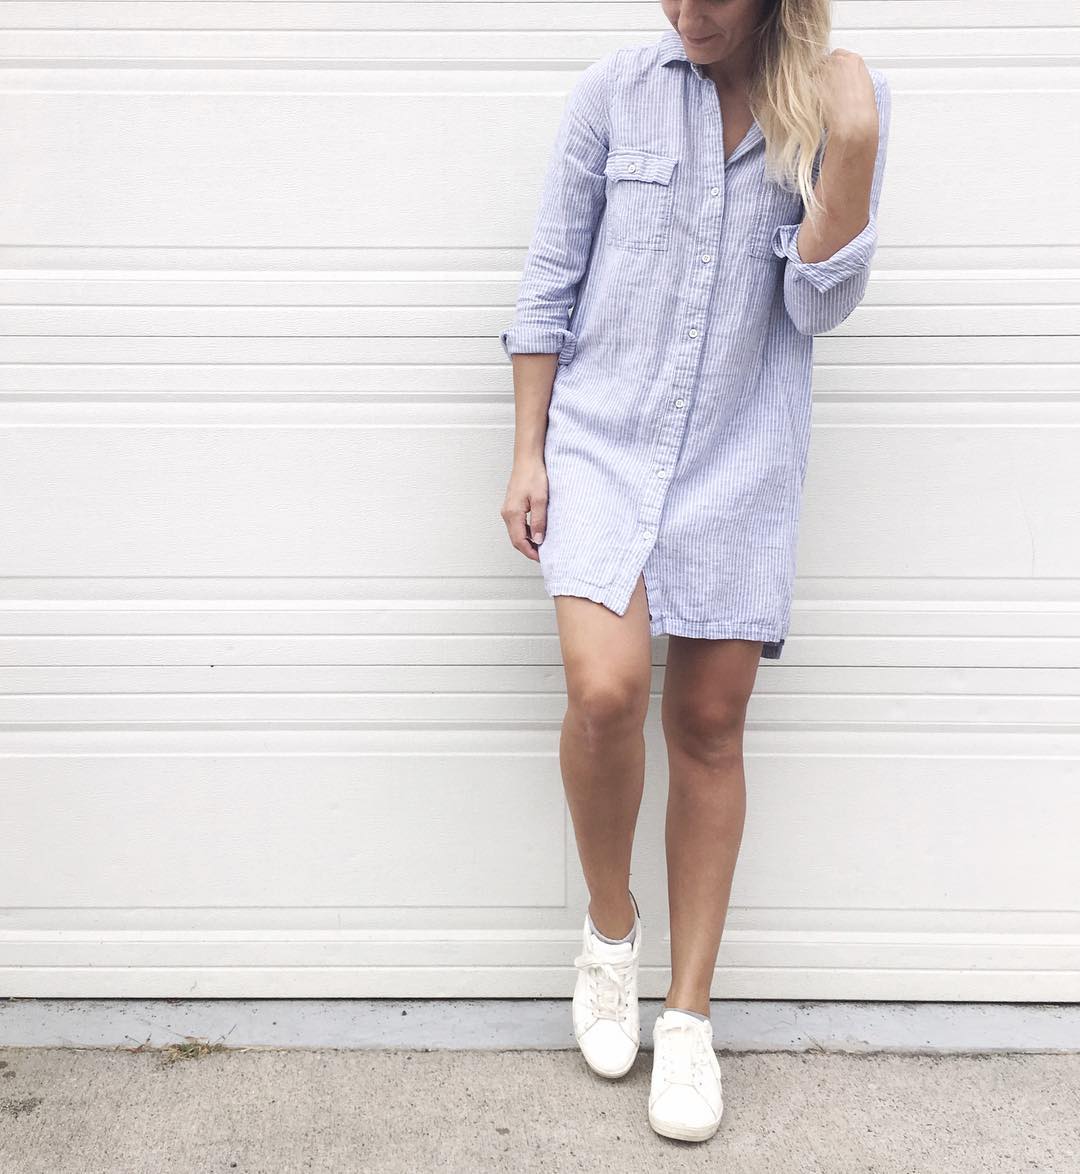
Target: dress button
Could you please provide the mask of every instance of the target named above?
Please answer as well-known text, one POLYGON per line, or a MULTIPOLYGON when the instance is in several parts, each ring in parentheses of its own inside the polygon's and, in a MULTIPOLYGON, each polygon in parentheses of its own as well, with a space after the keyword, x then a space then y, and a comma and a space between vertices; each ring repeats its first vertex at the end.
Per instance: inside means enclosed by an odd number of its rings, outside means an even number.
POLYGON ((698 332, 696 328, 690 328, 688 331, 688 335, 693 338, 698 336, 698 332))
POLYGON ((675 407, 683 407, 686 401, 682 398, 675 399, 675 407))
POLYGON ((663 469, 659 469, 657 472, 657 476, 664 479, 667 475, 667 471, 663 469))
POLYGON ((653 533, 649 530, 642 530, 642 537, 647 540, 651 540, 653 537, 653 533))
POLYGON ((627 165, 627 169, 630 173, 636 171, 636 164, 631 163, 627 165))
POLYGON ((716 196, 720 194, 720 188, 715 186, 711 188, 710 194, 713 196, 716 196))
POLYGON ((703 254, 701 258, 703 262, 707 263, 711 261, 711 255, 707 254, 703 254))

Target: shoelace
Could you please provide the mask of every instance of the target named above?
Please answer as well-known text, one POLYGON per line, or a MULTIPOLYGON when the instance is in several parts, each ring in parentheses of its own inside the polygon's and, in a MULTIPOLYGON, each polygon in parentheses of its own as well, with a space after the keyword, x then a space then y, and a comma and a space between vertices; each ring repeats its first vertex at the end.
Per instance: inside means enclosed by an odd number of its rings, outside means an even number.
POLYGON ((589 986, 592 1013, 600 1018, 621 1019, 627 1010, 627 985, 635 960, 631 958, 623 959, 612 959, 599 956, 589 951, 584 951, 575 958, 575 966, 589 972, 592 979, 589 986))
POLYGON ((703 1043, 701 1031, 690 1024, 681 1023, 675 1024, 659 1023, 654 1026, 654 1047, 659 1043, 664 1078, 671 1083, 696 1085, 701 1072, 700 1066, 704 1059, 702 1052, 703 1043))

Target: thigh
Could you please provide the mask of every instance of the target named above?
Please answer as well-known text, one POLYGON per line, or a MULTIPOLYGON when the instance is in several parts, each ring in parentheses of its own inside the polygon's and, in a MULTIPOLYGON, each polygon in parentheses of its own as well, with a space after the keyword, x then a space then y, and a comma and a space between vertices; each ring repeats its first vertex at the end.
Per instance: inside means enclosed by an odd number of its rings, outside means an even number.
POLYGON ((691 719, 696 727, 714 725, 719 730, 742 724, 747 704, 755 683, 763 642, 739 639, 704 639, 670 635, 669 639, 662 698, 662 716, 671 721, 691 719))
POLYGON ((625 614, 621 616, 604 605, 581 596, 558 595, 554 597, 561 649, 566 675, 568 693, 588 692, 602 685, 620 684, 624 689, 634 689, 647 703, 651 681, 651 643, 648 605, 643 581, 640 576, 625 614))

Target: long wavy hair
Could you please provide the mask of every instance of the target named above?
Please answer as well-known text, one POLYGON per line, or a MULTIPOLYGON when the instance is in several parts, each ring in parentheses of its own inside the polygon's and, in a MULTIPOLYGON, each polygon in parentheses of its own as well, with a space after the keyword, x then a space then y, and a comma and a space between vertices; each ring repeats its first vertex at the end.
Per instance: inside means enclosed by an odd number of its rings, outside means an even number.
POLYGON ((830 0, 766 0, 765 10, 755 38, 756 60, 749 96, 751 111, 761 128, 766 141, 765 176, 800 194, 808 217, 813 216, 824 207, 813 191, 820 162, 819 152, 827 138, 821 94, 821 76, 828 56, 832 22, 830 0))

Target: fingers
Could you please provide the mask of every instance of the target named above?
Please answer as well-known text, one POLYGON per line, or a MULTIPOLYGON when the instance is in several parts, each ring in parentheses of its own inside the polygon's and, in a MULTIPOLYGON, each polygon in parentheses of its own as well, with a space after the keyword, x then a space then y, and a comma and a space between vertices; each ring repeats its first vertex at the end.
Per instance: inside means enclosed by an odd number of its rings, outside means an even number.
POLYGON ((546 528, 547 502, 546 498, 536 497, 531 501, 530 520, 530 528, 532 541, 538 544, 542 543, 546 528))
POLYGON ((525 509, 504 507, 502 514, 512 545, 523 554, 534 561, 539 561, 539 554, 529 539, 526 528, 525 509))

